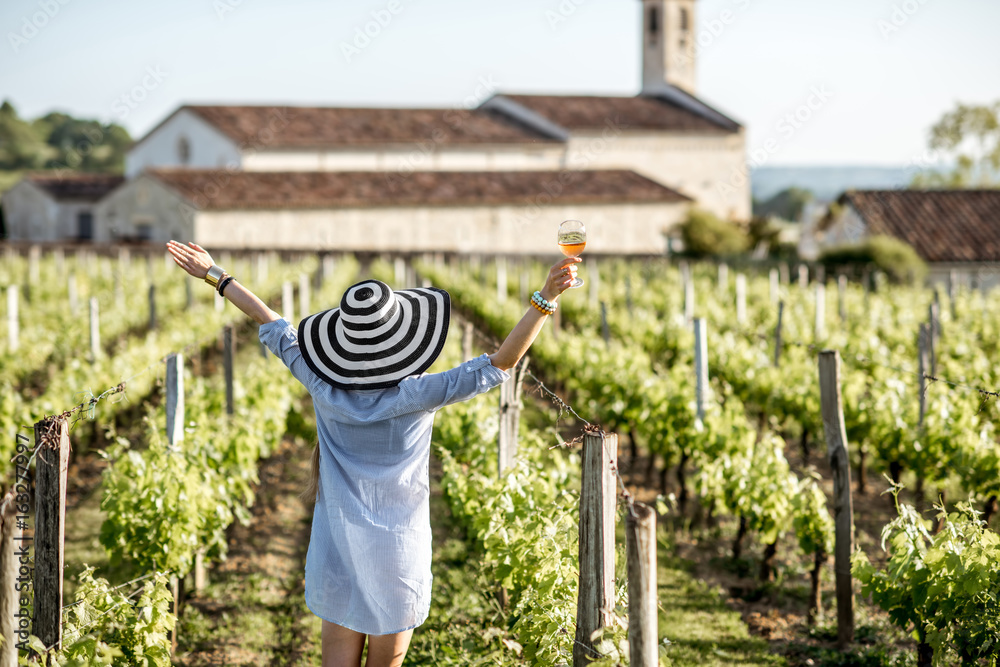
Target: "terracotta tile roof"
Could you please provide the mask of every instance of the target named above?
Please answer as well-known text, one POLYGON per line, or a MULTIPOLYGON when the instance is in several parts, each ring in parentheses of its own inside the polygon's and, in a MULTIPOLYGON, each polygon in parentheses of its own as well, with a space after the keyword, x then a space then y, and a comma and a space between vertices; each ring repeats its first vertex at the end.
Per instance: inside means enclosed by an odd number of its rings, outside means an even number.
POLYGON ((910 244, 922 258, 929 262, 1000 262, 1000 189, 990 190, 849 190, 840 197, 839 204, 849 203, 866 222, 869 234, 884 234, 898 238, 910 244))
POLYGON ((27 174, 25 178, 51 195, 58 201, 69 200, 96 202, 125 181, 124 177, 117 175, 81 173, 65 173, 39 172, 27 174))
POLYGON ((317 148, 364 145, 407 144, 426 142, 437 145, 553 143, 551 138, 499 116, 475 110, 451 109, 301 107, 283 106, 185 106, 239 144, 271 148, 317 148))
POLYGON ((418 172, 405 175, 389 172, 246 172, 227 173, 211 170, 159 169, 146 172, 189 201, 198 209, 298 209, 313 208, 428 205, 432 206, 558 203, 687 202, 688 197, 631 171, 620 170, 564 171, 446 172, 418 172))
POLYGON ((715 121, 673 102, 658 97, 646 96, 619 97, 609 96, 510 95, 502 96, 522 106, 569 130, 583 130, 602 129, 610 123, 624 129, 676 131, 701 131, 706 132, 735 131, 739 129, 739 124, 715 112, 717 116, 715 121))

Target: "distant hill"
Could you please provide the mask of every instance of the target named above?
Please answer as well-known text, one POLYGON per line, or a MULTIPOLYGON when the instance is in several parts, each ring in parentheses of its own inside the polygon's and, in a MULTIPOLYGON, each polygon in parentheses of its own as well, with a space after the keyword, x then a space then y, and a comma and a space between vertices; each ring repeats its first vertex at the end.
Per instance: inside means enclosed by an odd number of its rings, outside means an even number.
POLYGON ((753 170, 751 174, 752 194, 755 200, 765 200, 784 190, 793 187, 811 191, 818 200, 832 200, 845 190, 850 188, 867 189, 890 189, 907 187, 917 171, 911 167, 841 166, 818 167, 814 166, 763 166, 753 170))

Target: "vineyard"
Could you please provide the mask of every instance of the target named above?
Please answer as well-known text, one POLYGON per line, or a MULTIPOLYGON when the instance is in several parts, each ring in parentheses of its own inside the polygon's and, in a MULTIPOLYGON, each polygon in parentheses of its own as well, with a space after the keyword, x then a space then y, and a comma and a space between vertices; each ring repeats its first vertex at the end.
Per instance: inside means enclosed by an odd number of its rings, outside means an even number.
MULTIPOLYGON (((439 411, 432 443, 432 523, 436 532, 432 617, 415 633, 406 664, 863 665, 996 664, 1000 656, 1000 540, 990 526, 1000 495, 998 297, 953 285, 939 291, 896 286, 875 274, 857 282, 804 270, 793 283, 780 269, 603 258, 586 262, 583 289, 568 291, 512 381, 499 390, 439 411), (583 526, 600 526, 597 547, 583 526)), ((2 590, 0 613, 33 612, 32 636, 3 621, 4 646, 30 647, 50 665, 319 664, 319 625, 302 600, 302 567, 311 507, 297 498, 316 436, 309 395, 260 344, 249 319, 159 255, 122 252, 106 257, 90 252, 8 255, 0 271, 9 336, 1 352, 3 489, 1 573, 19 574, 11 553, 33 539, 33 588, 2 590)), ((398 287, 430 284, 447 289, 454 300, 451 335, 434 372, 495 349, 519 319, 548 268, 545 262, 430 257, 408 260, 235 253, 217 259, 289 320, 338 304, 344 289, 366 275, 398 287)))

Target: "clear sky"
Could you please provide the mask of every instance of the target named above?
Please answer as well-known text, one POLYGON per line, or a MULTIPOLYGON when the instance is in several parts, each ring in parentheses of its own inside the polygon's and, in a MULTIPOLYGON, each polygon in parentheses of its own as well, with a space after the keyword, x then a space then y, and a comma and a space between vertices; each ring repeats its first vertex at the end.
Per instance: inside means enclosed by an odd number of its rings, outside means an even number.
MULTIPOLYGON (((0 93, 29 118, 55 109, 123 124, 138 138, 181 103, 271 103, 400 106, 450 106, 471 103, 491 87, 510 92, 581 92, 636 94, 640 84, 640 0, 312 0, 174 0, 159 2, 127 0, 3 0, 0 4, 0 93), (344 53, 376 11, 384 20, 366 46, 344 53)), ((924 153, 928 128, 958 102, 984 104, 1000 99, 1000 2, 993 0, 698 0, 698 94, 748 127, 749 147, 766 164, 906 164, 924 153), (783 117, 811 101, 815 108, 801 113, 793 133, 779 125, 783 117)))

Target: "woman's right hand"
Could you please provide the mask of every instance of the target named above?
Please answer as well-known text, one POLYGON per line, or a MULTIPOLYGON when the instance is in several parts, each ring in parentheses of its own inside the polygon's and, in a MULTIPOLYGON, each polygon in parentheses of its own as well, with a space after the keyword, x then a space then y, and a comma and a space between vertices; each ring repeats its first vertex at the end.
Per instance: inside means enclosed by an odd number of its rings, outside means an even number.
POLYGON ((577 273, 577 265, 583 260, 578 257, 563 258, 557 262, 551 267, 545 284, 541 291, 542 297, 548 301, 554 302, 570 285, 576 277, 577 273))

